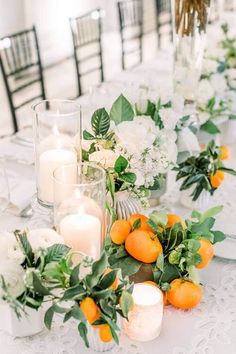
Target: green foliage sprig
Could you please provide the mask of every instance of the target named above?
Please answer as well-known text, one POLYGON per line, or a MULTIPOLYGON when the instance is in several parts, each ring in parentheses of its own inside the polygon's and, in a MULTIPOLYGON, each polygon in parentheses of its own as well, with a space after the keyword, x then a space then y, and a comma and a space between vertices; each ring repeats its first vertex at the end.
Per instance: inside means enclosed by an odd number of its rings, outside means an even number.
MULTIPOLYGON (((200 247, 199 239, 207 239, 213 244, 224 240, 225 236, 223 232, 213 230, 215 220, 214 216, 222 210, 223 206, 218 206, 210 209, 203 213, 193 211, 190 219, 184 221, 186 223, 178 223, 171 227, 167 227, 167 221, 168 219, 166 211, 155 211, 149 216, 148 225, 152 228, 153 232, 159 240, 162 246, 163 250, 155 263, 149 265, 155 282, 159 284, 163 291, 168 290, 170 282, 177 278, 185 278, 193 281, 197 281, 195 267, 202 260, 198 251, 200 247)), ((114 269, 121 268, 123 276, 131 276, 138 272, 145 263, 143 263, 133 258, 126 250, 124 244, 119 245, 114 244, 108 234, 106 241, 105 249, 109 257, 109 262, 114 269)), ((141 227, 137 221, 136 229, 141 227)))
POLYGON ((211 177, 215 174, 217 170, 232 174, 236 176, 236 171, 232 169, 225 167, 222 162, 221 157, 221 147, 216 146, 214 141, 211 141, 204 150, 200 152, 198 156, 191 156, 174 168, 177 172, 176 181, 183 179, 180 189, 181 191, 190 189, 194 187, 192 194, 191 194, 193 201, 196 201, 200 195, 204 190, 208 192, 212 195, 216 189, 211 184, 211 177))
POLYGON ((64 318, 64 323, 71 319, 78 321, 78 329, 79 333, 83 339, 86 346, 89 346, 87 334, 88 332, 87 326, 92 325, 97 325, 108 324, 115 342, 119 342, 118 333, 119 329, 118 324, 118 316, 126 318, 133 305, 132 292, 133 286, 127 279, 121 278, 116 288, 111 288, 118 276, 118 268, 112 270, 108 273, 106 273, 109 266, 107 254, 103 253, 100 259, 97 261, 84 264, 84 261, 75 266, 71 264, 70 259, 64 259, 56 263, 45 269, 44 277, 55 280, 55 285, 61 290, 61 294, 47 311, 45 317, 45 324, 49 330, 52 325, 54 314, 57 313, 63 314, 64 318), (100 316, 94 323, 89 324, 84 315, 80 307, 81 302, 88 297, 92 298, 98 307, 100 316), (84 266, 87 267, 89 271, 87 275, 83 276, 80 269, 84 266))
POLYGON ((26 312, 25 309, 26 306, 36 309, 40 308, 43 302, 52 300, 56 295, 53 293, 54 285, 45 278, 45 269, 55 262, 62 261, 70 251, 69 247, 63 244, 56 244, 45 249, 39 249, 36 254, 33 251, 27 236, 27 232, 25 231, 16 230, 14 233, 17 241, 25 257, 24 261, 21 265, 25 272, 24 280, 25 288, 24 292, 17 299, 10 295, 7 286, 7 279, 5 279, 1 276, 0 286, 3 292, 3 298, 15 312, 18 318, 20 318, 22 314, 26 312))

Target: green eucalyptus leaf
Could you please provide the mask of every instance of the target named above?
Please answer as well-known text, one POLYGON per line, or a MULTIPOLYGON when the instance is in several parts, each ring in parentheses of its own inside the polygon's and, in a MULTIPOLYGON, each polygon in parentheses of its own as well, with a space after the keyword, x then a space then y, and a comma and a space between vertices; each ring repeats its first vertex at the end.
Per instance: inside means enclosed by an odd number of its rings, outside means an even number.
POLYGON ((159 268, 163 273, 164 269, 164 256, 162 252, 158 257, 156 263, 157 268, 159 268))
POLYGON ((78 284, 78 285, 73 286, 69 288, 66 290, 65 291, 62 298, 63 301, 79 299, 82 299, 83 296, 86 295, 86 291, 84 289, 82 285, 78 284))
POLYGON ((44 286, 39 278, 35 273, 36 272, 32 272, 33 285, 34 291, 40 295, 45 296, 49 295, 51 294, 49 290, 44 286))
POLYGON ((195 253, 199 250, 200 246, 200 242, 199 241, 194 239, 190 239, 189 241, 188 239, 187 247, 189 251, 195 253))
POLYGON ((44 317, 44 321, 45 325, 47 328, 48 329, 50 330, 52 325, 53 317, 55 312, 54 310, 54 306, 52 305, 46 312, 44 317))
POLYGON ((121 123, 123 121, 132 121, 134 117, 134 111, 132 106, 128 100, 122 95, 120 95, 113 104, 111 108, 110 114, 111 120, 112 120, 117 124, 121 123))
POLYGON ((79 280, 80 266, 80 264, 79 264, 75 266, 72 271, 70 277, 70 286, 72 286, 72 287, 78 284, 79 280))
POLYGON ((100 281, 99 286, 100 287, 103 289, 107 289, 108 288, 115 282, 117 275, 117 270, 113 270, 103 276, 100 281))
POLYGON ((159 226, 164 227, 167 223, 168 219, 166 211, 162 210, 158 210, 160 211, 156 211, 152 212, 149 218, 157 225, 161 225, 159 226))
POLYGON ((123 289, 120 299, 120 304, 122 312, 124 317, 127 318, 128 316, 129 311, 131 310, 134 304, 133 298, 131 294, 128 291, 124 290, 123 289))
POLYGON ((139 218, 135 220, 133 224, 132 231, 133 231, 140 228, 141 226, 141 219, 139 218))
POLYGON ((128 257, 124 257, 119 260, 113 264, 113 267, 122 269, 121 270, 123 278, 124 277, 132 275, 136 273, 140 268, 142 264, 142 263, 129 256, 128 257))
POLYGON ((224 241, 226 237, 224 233, 220 231, 212 231, 212 233, 214 236, 214 238, 212 242, 214 244, 218 242, 220 242, 224 241))
POLYGON ((203 222, 207 219, 211 217, 213 217, 219 213, 223 210, 223 205, 219 205, 221 206, 217 206, 209 209, 205 212, 202 214, 201 215, 200 220, 198 220, 202 223, 203 222))
POLYGON ((80 335, 84 342, 86 347, 89 348, 89 344, 87 336, 88 331, 87 328, 86 324, 82 322, 80 322, 78 326, 78 330, 80 335))
POLYGON ((215 222, 215 219, 211 217, 207 219, 200 223, 193 224, 191 228, 191 232, 196 233, 200 234, 198 235, 203 235, 209 232, 213 226, 215 222))

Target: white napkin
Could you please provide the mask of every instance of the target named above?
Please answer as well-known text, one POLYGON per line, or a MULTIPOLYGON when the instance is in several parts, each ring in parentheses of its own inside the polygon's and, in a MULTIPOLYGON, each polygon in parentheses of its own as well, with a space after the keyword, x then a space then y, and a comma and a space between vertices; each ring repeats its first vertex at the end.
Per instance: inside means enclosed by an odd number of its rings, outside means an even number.
POLYGON ((30 165, 34 163, 34 153, 33 148, 13 143, 14 142, 5 142, 1 144, 0 145, 0 157, 2 157, 7 161, 16 161, 16 162, 25 164, 30 165))
POLYGON ((35 182, 33 181, 17 178, 8 178, 9 187, 10 191, 10 202, 8 208, 7 207, 8 212, 9 212, 15 215, 19 215, 20 212, 30 203, 32 198, 35 193, 36 189, 35 186, 35 182))

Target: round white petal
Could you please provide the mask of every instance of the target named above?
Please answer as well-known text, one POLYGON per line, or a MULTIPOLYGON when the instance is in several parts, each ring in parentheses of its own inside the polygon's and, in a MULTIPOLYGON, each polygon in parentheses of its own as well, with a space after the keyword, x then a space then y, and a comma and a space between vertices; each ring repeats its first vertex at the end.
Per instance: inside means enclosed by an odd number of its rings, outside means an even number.
POLYGON ((0 237, 0 260, 11 260, 17 262, 18 264, 22 264, 25 258, 20 246, 15 237, 13 233, 5 232, 0 237))
POLYGON ((64 244, 64 241, 62 237, 55 231, 51 229, 47 228, 41 228, 43 229, 38 229, 30 230, 28 233, 28 239, 32 247, 33 251, 37 251, 41 248, 47 248, 55 244, 64 244))
MULTIPOLYGON (((0 261, 0 275, 3 276, 5 282, 9 292, 11 296, 15 298, 19 297, 24 291, 25 290, 24 283, 24 275, 25 273, 22 267, 14 261, 7 260, 5 261, 0 261)), ((3 291, 0 287, 0 297, 1 299, 3 295, 3 291)))

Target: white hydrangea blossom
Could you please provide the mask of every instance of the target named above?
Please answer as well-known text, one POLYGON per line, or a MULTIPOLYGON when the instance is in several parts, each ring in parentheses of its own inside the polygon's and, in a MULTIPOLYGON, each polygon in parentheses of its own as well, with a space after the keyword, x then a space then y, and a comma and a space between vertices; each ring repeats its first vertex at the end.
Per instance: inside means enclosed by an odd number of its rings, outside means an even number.
POLYGON ((236 89, 236 70, 235 68, 232 68, 225 71, 227 72, 225 74, 228 81, 228 83, 230 87, 230 88, 235 89, 236 89))
POLYGON ((1 235, 0 240, 0 260, 3 261, 7 260, 11 261, 15 261, 18 264, 22 264, 25 258, 25 257, 21 249, 19 244, 16 239, 13 233, 6 232, 1 235))
MULTIPOLYGON (((25 274, 24 270, 17 262, 10 260, 1 260, 0 263, 0 276, 3 276, 5 282, 8 289, 8 291, 12 297, 16 298, 20 296, 24 291, 25 290, 24 281, 24 274, 25 274)), ((4 293, 0 286, 0 299, 2 299, 4 293)))
POLYGON ((196 97, 198 105, 200 106, 204 106, 214 95, 214 89, 209 81, 210 80, 204 79, 199 82, 199 84, 197 93, 197 97, 196 97))

